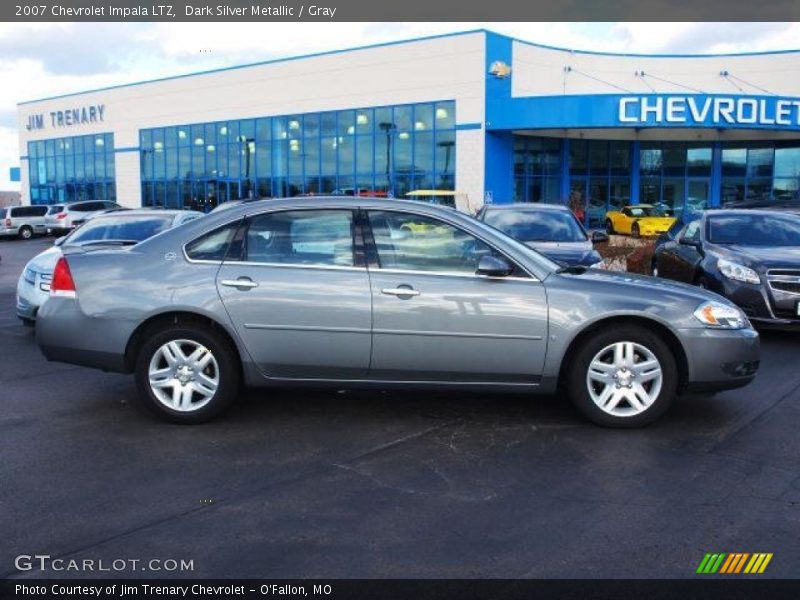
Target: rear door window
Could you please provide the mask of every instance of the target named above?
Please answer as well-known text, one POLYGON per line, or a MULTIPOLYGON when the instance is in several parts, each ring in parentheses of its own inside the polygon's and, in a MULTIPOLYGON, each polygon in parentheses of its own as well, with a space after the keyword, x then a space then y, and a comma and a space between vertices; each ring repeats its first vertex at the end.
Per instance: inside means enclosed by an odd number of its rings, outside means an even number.
POLYGON ((250 221, 245 241, 246 261, 260 263, 296 265, 353 267, 355 263, 353 228, 353 213, 349 210, 305 210, 267 213, 253 217, 250 221))

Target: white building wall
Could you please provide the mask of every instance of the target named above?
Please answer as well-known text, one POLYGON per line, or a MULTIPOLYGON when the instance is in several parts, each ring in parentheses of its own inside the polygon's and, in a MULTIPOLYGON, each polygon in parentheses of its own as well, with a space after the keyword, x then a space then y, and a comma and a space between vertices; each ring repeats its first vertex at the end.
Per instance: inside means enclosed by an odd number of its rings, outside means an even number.
MULTIPOLYGON (((20 156, 27 156, 27 142, 35 140, 113 131, 116 149, 139 147, 139 129, 202 122, 455 99, 457 124, 483 123, 485 102, 485 35, 479 32, 335 53, 181 77, 18 105, 20 156), (100 104, 105 105, 105 120, 101 123, 52 128, 49 112, 100 104), (25 128, 30 114, 45 113, 45 129, 29 132, 25 128)), ((456 187, 472 197, 481 198, 483 189, 483 162, 482 131, 458 131, 456 187)), ((125 206, 140 206, 139 152, 117 152, 115 164, 118 200, 125 206)), ((27 162, 23 160, 21 171, 23 203, 30 203, 27 162)))
POLYGON ((655 57, 624 55, 604 55, 552 49, 515 41, 513 47, 512 95, 516 97, 537 96, 636 93, 698 93, 735 95, 743 93, 736 85, 752 96, 766 94, 760 88, 777 95, 788 96, 800 96, 800 52, 698 57, 655 57), (724 70, 739 79, 727 78, 720 75, 724 70), (645 77, 636 76, 636 72, 645 72, 645 77), (565 67, 571 68, 571 72, 565 72, 565 67))

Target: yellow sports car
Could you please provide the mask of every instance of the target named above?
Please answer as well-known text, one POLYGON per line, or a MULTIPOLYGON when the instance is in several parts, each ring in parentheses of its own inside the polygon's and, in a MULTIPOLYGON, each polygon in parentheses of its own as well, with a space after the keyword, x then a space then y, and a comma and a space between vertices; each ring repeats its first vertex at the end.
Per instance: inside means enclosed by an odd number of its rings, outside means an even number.
POLYGON ((626 206, 619 211, 609 211, 606 215, 605 226, 608 234, 629 234, 635 237, 657 235, 667 231, 677 219, 669 215, 669 211, 662 205, 639 204, 626 206))

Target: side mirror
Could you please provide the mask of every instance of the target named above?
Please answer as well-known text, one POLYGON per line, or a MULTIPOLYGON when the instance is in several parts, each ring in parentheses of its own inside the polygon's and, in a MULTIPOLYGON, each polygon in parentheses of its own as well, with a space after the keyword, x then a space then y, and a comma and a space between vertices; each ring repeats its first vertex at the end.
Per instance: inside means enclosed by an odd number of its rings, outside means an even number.
POLYGON ((609 242, 609 237, 607 233, 602 231, 594 231, 591 236, 591 240, 593 244, 609 242))
POLYGON ((505 277, 509 275, 513 272, 514 268, 506 259, 497 256, 487 255, 480 259, 476 274, 492 277, 505 277))
POLYGON ((54 241, 54 245, 58 247, 59 246, 61 246, 64 242, 66 238, 66 236, 61 236, 54 241))
POLYGON ((680 244, 695 247, 698 251, 702 249, 702 241, 688 238, 681 238, 679 241, 680 244))

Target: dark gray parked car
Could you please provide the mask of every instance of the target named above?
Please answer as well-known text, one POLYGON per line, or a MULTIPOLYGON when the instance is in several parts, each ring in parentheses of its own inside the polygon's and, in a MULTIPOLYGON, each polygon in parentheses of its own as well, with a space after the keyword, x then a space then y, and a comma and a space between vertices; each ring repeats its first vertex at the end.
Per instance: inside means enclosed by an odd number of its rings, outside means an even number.
POLYGON ((486 205, 478 213, 476 217, 539 252, 557 263, 567 266, 603 267, 603 259, 594 247, 594 243, 607 242, 609 238, 605 232, 596 231, 589 235, 572 211, 564 205, 536 203, 511 203, 513 204, 486 205))
POLYGON ((241 385, 427 386, 551 393, 561 387, 587 417, 602 425, 629 427, 647 424, 662 414, 679 391, 697 389, 712 391, 743 386, 753 379, 759 362, 759 339, 742 312, 728 301, 704 290, 641 276, 559 266, 501 232, 457 211, 397 200, 316 197, 246 203, 167 231, 129 248, 66 248, 54 271, 50 298, 39 311, 36 337, 47 359, 135 374, 143 403, 162 417, 179 422, 200 422, 217 416, 233 402, 241 385))

